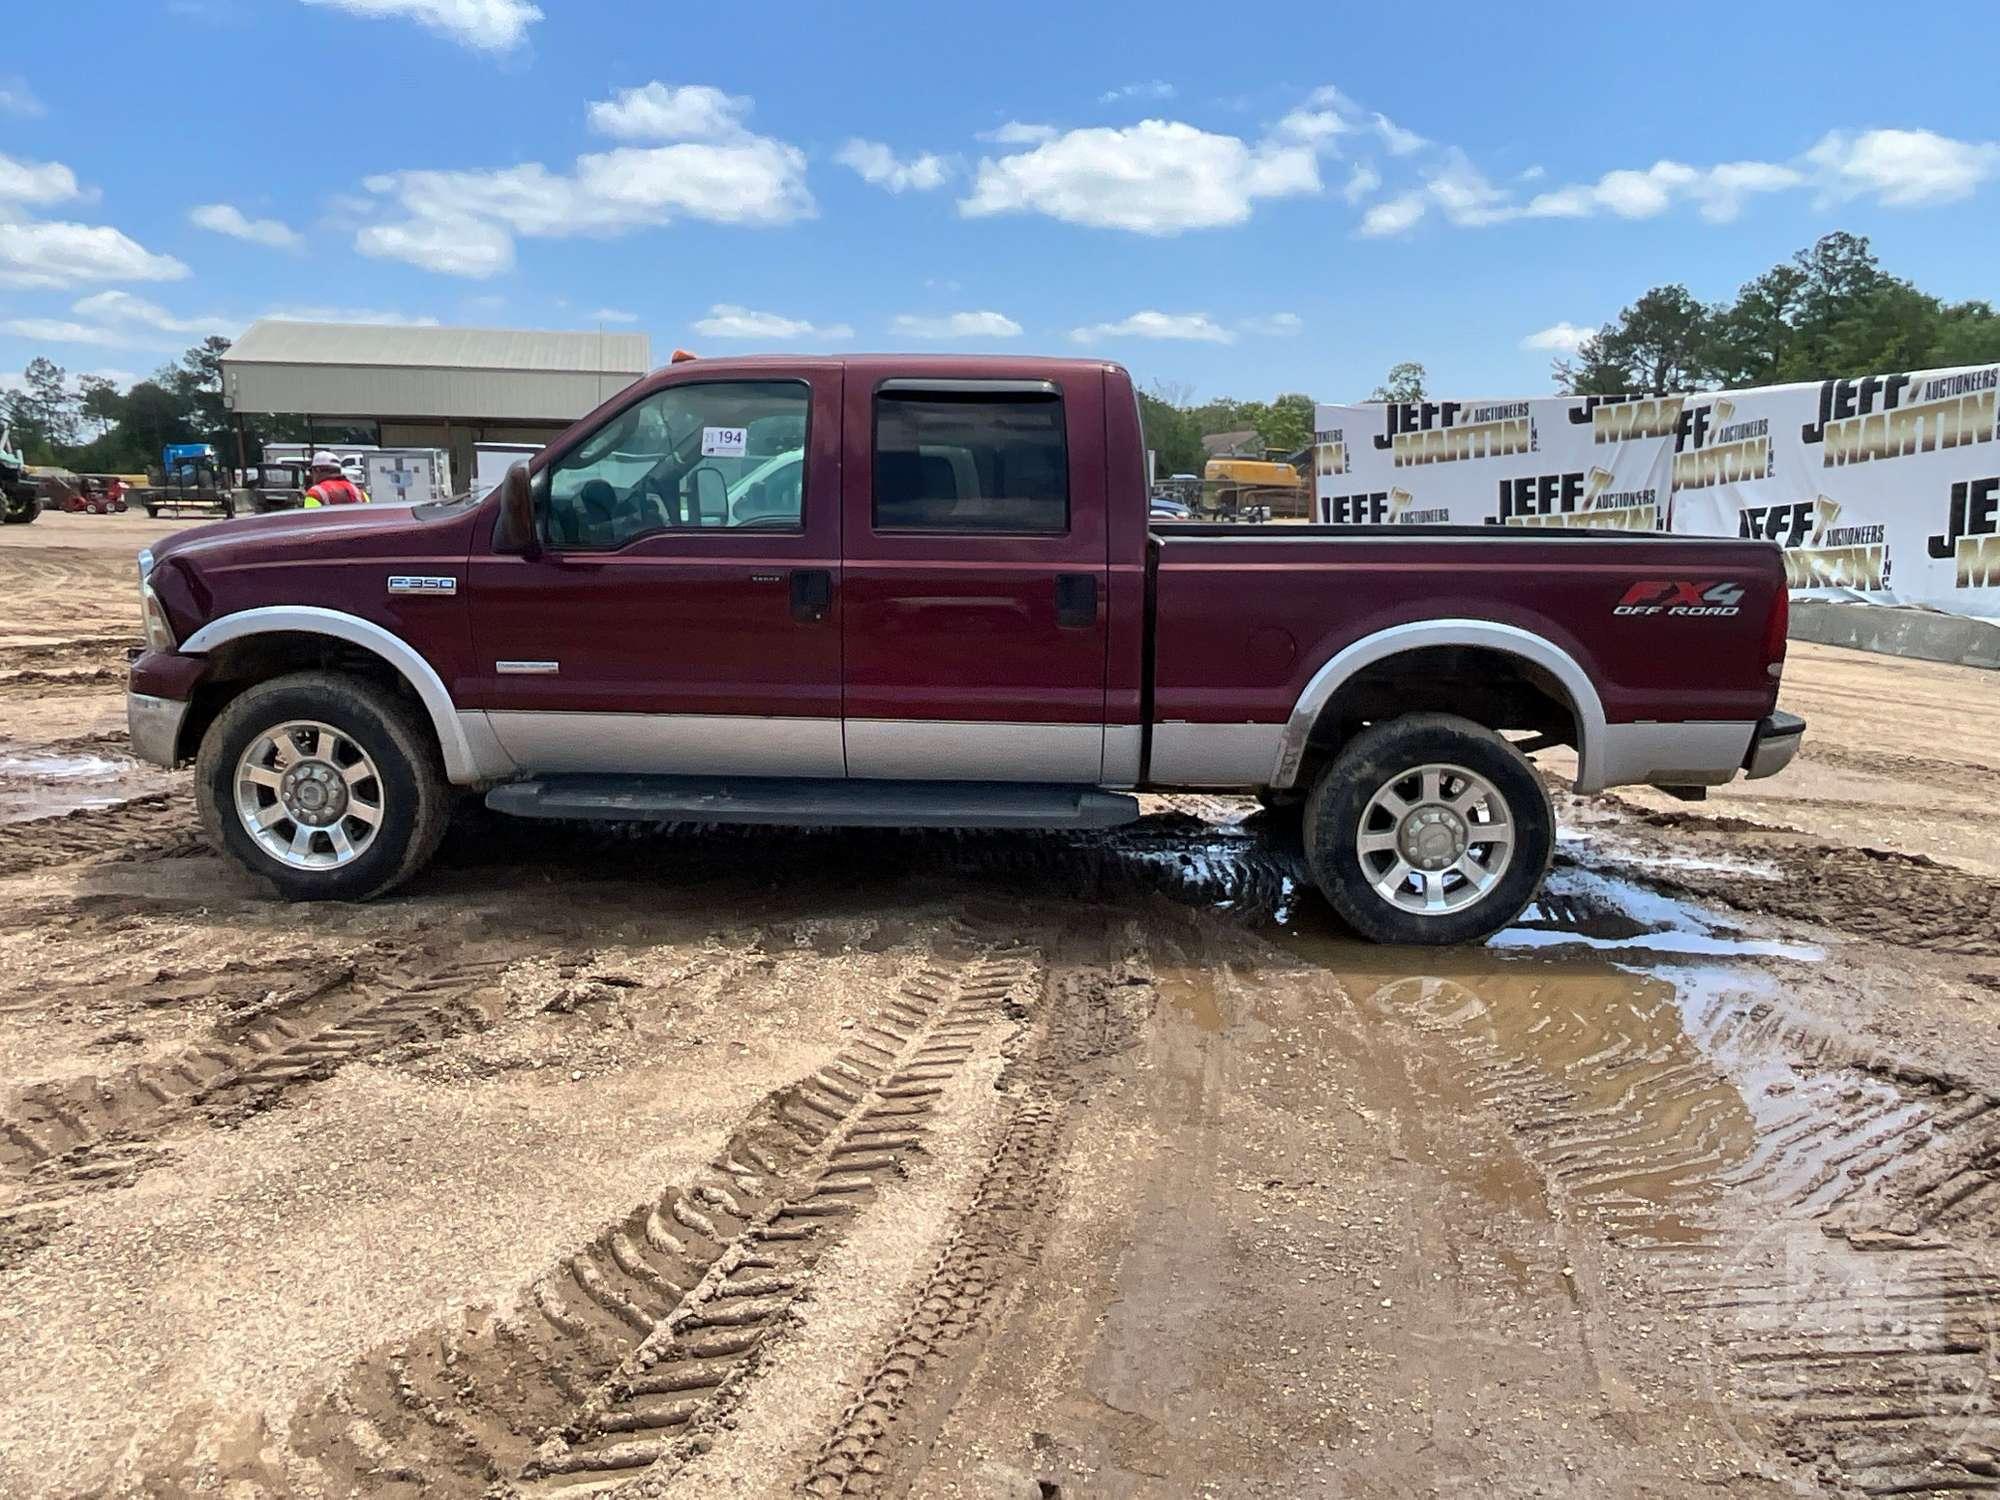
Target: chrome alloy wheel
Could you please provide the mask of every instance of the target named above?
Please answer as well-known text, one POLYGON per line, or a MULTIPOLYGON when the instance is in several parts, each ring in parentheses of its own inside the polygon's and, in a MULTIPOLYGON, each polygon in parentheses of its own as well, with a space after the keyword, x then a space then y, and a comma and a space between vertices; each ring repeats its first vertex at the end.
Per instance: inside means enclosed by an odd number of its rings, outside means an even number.
POLYGON ((246 830, 268 855, 293 868, 320 870, 344 867, 371 848, 384 818, 385 789, 374 762, 351 737, 324 723, 291 720, 254 737, 239 760, 235 778, 237 812, 246 830))
POLYGON ((1490 780, 1461 766, 1435 762, 1400 772, 1382 784, 1363 808, 1357 836, 1357 858, 1366 881, 1383 900, 1400 909, 1422 916, 1442 916, 1475 904, 1503 878, 1513 858, 1516 828, 1505 800, 1490 780))

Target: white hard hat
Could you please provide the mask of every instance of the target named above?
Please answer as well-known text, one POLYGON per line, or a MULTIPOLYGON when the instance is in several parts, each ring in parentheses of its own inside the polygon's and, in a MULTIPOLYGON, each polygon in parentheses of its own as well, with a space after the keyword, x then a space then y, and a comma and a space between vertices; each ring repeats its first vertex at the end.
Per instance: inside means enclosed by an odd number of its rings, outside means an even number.
POLYGON ((329 450, 322 450, 315 453, 312 460, 312 468, 342 468, 342 463, 338 456, 329 450))

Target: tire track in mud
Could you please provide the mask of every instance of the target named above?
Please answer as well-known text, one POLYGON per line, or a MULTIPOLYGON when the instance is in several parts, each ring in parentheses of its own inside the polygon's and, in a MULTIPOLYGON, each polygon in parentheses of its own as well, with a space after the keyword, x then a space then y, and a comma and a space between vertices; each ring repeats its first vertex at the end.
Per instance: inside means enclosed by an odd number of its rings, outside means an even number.
POLYGON ((818 1260, 914 1151, 945 1088, 980 1050, 1019 1025, 1025 992, 1039 984, 1039 955, 962 928, 948 947, 857 1028, 851 1042, 820 1070, 765 1100, 702 1175, 645 1202, 533 1284, 513 1316, 476 1318, 371 1355, 293 1426, 300 1451, 370 1494, 554 1493, 615 1483, 662 1464, 661 1475, 709 1447, 771 1336, 797 1316, 795 1305, 818 1260))
POLYGON ((145 863, 197 854, 205 851, 191 799, 180 793, 155 793, 101 808, 78 809, 62 815, 0 825, 0 878, 58 865, 94 861, 145 863))
POLYGON ((361 982, 350 964, 323 974, 164 1062, 141 1065, 110 1076, 30 1086, 0 1122, 0 1171, 46 1193, 127 1182, 161 1157, 153 1138, 190 1115, 225 1124, 268 1107, 292 1087, 329 1076, 350 1062, 417 1036, 487 1024, 472 996, 495 982, 504 964, 498 961, 416 965, 407 962, 379 978, 361 982))
POLYGON ((1155 1000, 1151 977, 1129 963, 1117 974, 1070 970, 1053 986, 1039 1044, 1000 1086, 1017 1098, 966 1212, 914 1300, 910 1313, 861 1384, 860 1394, 844 1411, 799 1485, 799 1493, 816 1498, 905 1491, 1008 1297, 1038 1260, 1052 1197, 1051 1176, 1083 1064, 1131 1047, 1155 1000))
POLYGON ((1639 1296, 1706 1319, 1711 1385, 1724 1418, 1747 1411, 1761 1430, 1740 1435, 1757 1462, 1772 1463, 1768 1434, 1787 1457, 1832 1482, 1879 1494, 2000 1488, 2000 1282, 1984 1264, 2000 1225, 2000 1098, 1855 1047, 1854 1041, 1787 1009, 1778 990, 1746 995, 1736 986, 1706 990, 1691 976, 1677 995, 1572 983, 1535 971, 1470 987, 1442 978, 1386 982, 1365 1002, 1425 1039, 1454 1065, 1545 1182, 1552 1205, 1595 1224, 1615 1246, 1644 1257, 1639 1296))

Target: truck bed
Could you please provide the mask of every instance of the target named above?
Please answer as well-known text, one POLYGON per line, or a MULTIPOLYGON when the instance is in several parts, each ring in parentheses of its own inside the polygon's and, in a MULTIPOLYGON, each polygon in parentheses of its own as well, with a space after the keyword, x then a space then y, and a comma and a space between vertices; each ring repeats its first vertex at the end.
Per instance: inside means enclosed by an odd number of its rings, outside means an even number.
POLYGON ((1538 638, 1575 661, 1594 686, 1607 724, 1756 722, 1774 707, 1776 683, 1766 669, 1765 638, 1784 583, 1782 552, 1763 541, 1493 526, 1244 526, 1168 523, 1149 531, 1151 778, 1223 784, 1243 772, 1237 756, 1266 754, 1269 726, 1284 724, 1320 669, 1356 643, 1407 635, 1417 648, 1441 622, 1473 621, 1538 638), (1696 598, 1708 591, 1737 602, 1680 609, 1628 601, 1696 598))

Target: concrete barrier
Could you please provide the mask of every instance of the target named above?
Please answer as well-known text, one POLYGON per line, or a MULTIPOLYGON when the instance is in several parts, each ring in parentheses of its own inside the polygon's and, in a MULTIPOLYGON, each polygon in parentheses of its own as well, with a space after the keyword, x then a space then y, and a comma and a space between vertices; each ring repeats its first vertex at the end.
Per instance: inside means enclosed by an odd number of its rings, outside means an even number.
POLYGON ((1920 609, 1820 600, 1793 600, 1790 616, 1789 638, 1945 663, 2000 670, 2000 623, 1920 609))

